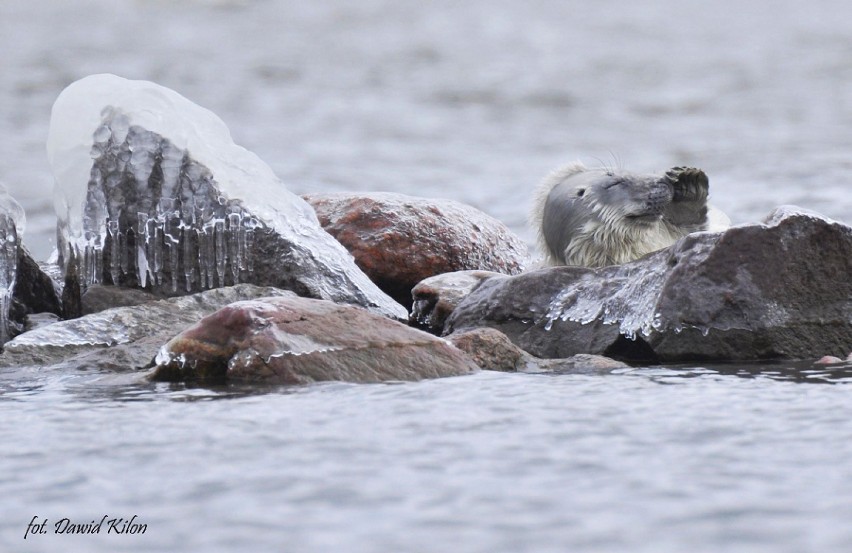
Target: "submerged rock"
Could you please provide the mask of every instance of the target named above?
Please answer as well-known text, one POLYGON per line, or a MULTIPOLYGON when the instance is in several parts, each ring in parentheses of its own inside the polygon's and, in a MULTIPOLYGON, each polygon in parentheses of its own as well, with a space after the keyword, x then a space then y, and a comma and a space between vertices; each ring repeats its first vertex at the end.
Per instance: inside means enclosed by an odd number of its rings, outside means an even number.
POLYGON ((478 365, 484 369, 507 372, 546 373, 572 373, 579 374, 607 372, 628 366, 624 363, 600 355, 578 354, 564 359, 543 359, 532 356, 511 342, 505 334, 493 328, 485 327, 452 334, 447 337, 448 341, 464 352, 478 365))
POLYGON ((152 375, 154 380, 221 382, 228 380, 259 381, 286 384, 303 384, 320 381, 378 382, 402 380, 406 381, 469 374, 478 368, 458 350, 444 340, 358 308, 340 305, 325 301, 294 297, 277 297, 234 303, 203 319, 171 340, 157 356, 157 364, 152 375))
POLYGON ((409 321, 437 335, 442 335, 446 320, 460 302, 485 280, 494 276, 500 276, 499 272, 475 271, 461 271, 441 274, 425 279, 417 284, 411 291, 413 305, 409 321))
POLYGON ((494 277, 484 282, 458 306, 447 322, 447 331, 486 326, 497 328, 525 350, 540 357, 565 357, 579 353, 600 354, 622 358, 664 361, 788 359, 808 359, 822 354, 845 355, 852 330, 852 228, 804 210, 786 207, 775 210, 762 224, 742 225, 720 233, 695 233, 680 240, 673 246, 628 264, 597 269, 566 267, 544 269, 514 277, 494 277))
POLYGON ((237 301, 276 295, 295 296, 291 292, 245 284, 215 289, 188 296, 160 300, 134 306, 113 308, 79 318, 41 326, 18 336, 5 345, 5 351, 0 357, 0 366, 41 366, 61 364, 69 366, 114 369, 138 369, 150 364, 161 346, 183 329, 226 305, 237 301))
POLYGON ((852 354, 851 354, 845 358, 847 359, 842 359, 838 357, 834 356, 824 356, 813 363, 816 365, 828 365, 849 363, 852 362, 852 354))
POLYGON ((412 306, 411 290, 420 281, 438 274, 466 270, 493 271, 506 274, 518 274, 523 270, 527 257, 527 246, 501 222, 470 206, 455 201, 428 199, 388 193, 351 194, 338 193, 306 195, 305 199, 313 206, 323 227, 352 253, 358 266, 383 290, 406 307, 412 306))
POLYGON ((89 285, 103 283, 142 288, 161 296, 175 296, 243 282, 289 289, 301 295, 363 306, 383 315, 405 319, 405 310, 383 293, 355 265, 350 254, 319 226, 315 213, 305 201, 288 191, 268 166, 254 154, 234 144, 226 126, 216 115, 170 90, 150 82, 126 80, 112 75, 94 75, 73 83, 61 93, 53 107, 47 149, 55 177, 60 261, 66 275, 65 296, 68 305, 79 308, 79 297, 89 285))

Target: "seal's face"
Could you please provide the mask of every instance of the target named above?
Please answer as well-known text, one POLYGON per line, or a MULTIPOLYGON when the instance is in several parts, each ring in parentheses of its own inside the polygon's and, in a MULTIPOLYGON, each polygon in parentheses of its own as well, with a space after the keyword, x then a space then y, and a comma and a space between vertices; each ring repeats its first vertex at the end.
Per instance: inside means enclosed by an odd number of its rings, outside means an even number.
POLYGON ((550 264, 559 265, 601 266, 624 263, 668 246, 689 233, 709 228, 707 199, 709 186, 706 174, 698 168, 674 167, 662 175, 639 175, 602 169, 590 169, 576 162, 549 174, 539 187, 535 200, 531 221, 538 228, 540 245, 550 264))
POLYGON ((547 234, 559 234, 565 236, 566 231, 576 234, 596 230, 600 227, 620 235, 637 233, 659 223, 672 200, 673 192, 671 184, 657 176, 642 176, 625 173, 617 173, 601 169, 583 169, 569 175, 558 185, 552 188, 545 204, 544 219, 546 224, 559 226, 559 229, 545 229, 547 234))
MULTIPOLYGON (((694 196, 696 201, 702 200, 689 186, 700 189, 702 184, 696 177, 703 172, 677 167, 664 175, 639 175, 602 169, 590 169, 580 164, 573 164, 556 171, 547 177, 540 187, 533 214, 533 223, 539 226, 539 241, 551 264, 595 266, 623 263, 672 244, 678 238, 692 230, 671 222, 672 207, 681 195, 685 203, 694 196), (692 176, 681 179, 682 174, 692 176)), ((692 216, 686 209, 678 208, 676 215, 685 222, 692 216)), ((706 190, 706 175, 703 184, 706 190)))
POLYGON ((672 199, 672 186, 664 180, 653 176, 640 176, 601 170, 586 170, 571 179, 577 201, 585 205, 599 216, 602 222, 608 225, 628 225, 644 227, 659 222, 672 199))

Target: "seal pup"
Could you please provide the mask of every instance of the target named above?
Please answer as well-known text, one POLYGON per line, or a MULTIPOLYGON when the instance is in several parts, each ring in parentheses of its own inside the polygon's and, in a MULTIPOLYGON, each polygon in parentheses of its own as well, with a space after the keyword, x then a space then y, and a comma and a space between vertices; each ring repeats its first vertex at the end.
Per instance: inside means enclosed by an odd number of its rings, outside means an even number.
POLYGON ((671 245, 680 238, 692 232, 706 230, 722 230, 730 225, 730 220, 720 211, 707 204, 709 182, 705 173, 698 168, 674 167, 662 175, 640 175, 606 169, 590 169, 579 163, 573 163, 551 172, 538 187, 530 220, 537 232, 539 245, 547 265, 564 265, 598 267, 625 263, 671 245))

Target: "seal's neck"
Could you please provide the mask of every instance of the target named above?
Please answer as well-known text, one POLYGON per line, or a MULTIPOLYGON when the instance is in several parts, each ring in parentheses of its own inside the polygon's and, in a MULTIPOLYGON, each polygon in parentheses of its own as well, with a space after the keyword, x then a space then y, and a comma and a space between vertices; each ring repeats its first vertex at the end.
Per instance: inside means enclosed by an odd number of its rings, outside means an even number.
POLYGON ((637 225, 611 224, 595 221, 586 223, 582 230, 570 241, 564 252, 565 265, 577 265, 591 267, 599 267, 626 263, 637 259, 649 253, 668 247, 684 234, 662 220, 657 223, 649 225, 637 225))

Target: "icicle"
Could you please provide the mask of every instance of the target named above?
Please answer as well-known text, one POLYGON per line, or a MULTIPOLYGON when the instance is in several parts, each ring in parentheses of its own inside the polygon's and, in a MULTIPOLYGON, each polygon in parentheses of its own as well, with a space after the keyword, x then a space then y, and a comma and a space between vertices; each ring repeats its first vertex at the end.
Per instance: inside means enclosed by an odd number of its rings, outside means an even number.
POLYGON ((109 220, 107 226, 110 239, 110 264, 109 269, 113 284, 118 285, 120 274, 121 242, 120 237, 119 224, 117 220, 109 220))
POLYGON ((193 249, 193 238, 196 234, 190 227, 181 222, 181 241, 183 248, 183 263, 185 280, 187 292, 191 292, 195 274, 195 266, 197 258, 193 249))
POLYGON ((180 232, 179 223, 173 220, 167 223, 167 229, 166 236, 168 252, 168 268, 171 284, 172 292, 176 294, 178 286, 178 279, 180 243, 180 232))
POLYGON ((97 244, 93 251, 92 268, 93 273, 92 278, 92 283, 98 284, 103 282, 103 248, 102 244, 97 244))
POLYGON ((245 230, 244 237, 245 245, 244 249, 245 269, 250 272, 253 272, 255 230, 261 226, 260 222, 255 217, 251 217, 245 220, 245 230))
POLYGON ((239 273, 242 263, 240 234, 242 230, 241 221, 241 217, 239 213, 230 213, 228 217, 227 237, 228 255, 234 284, 239 283, 239 273))
POLYGON ((149 266, 149 270, 152 283, 155 286, 161 284, 162 268, 162 242, 161 231, 155 219, 149 217, 146 221, 146 233, 145 237, 146 251, 149 266))
POLYGON ((128 236, 134 231, 130 229, 125 233, 119 232, 118 237, 120 242, 119 249, 120 259, 119 259, 121 274, 126 275, 130 273, 128 248, 129 248, 129 241, 128 236))
POLYGON ((218 278, 219 286, 225 286, 225 271, 227 259, 226 239, 225 230, 225 221, 222 219, 217 219, 214 224, 215 254, 215 259, 216 271, 218 278))
POLYGON ((167 140, 163 140, 160 145, 161 153, 160 167, 162 172, 162 187, 161 196, 164 198, 176 198, 178 190, 180 178, 180 171, 183 161, 184 154, 182 150, 175 146, 167 140))
POLYGON ((215 252, 214 225, 212 222, 204 225, 203 232, 201 236, 202 240, 199 257, 202 269, 207 278, 204 284, 209 290, 215 287, 214 281, 215 277, 215 261, 216 257, 215 252))
POLYGON ((147 224, 148 218, 146 213, 137 212, 138 222, 136 238, 137 254, 137 275, 139 286, 143 288, 147 287, 148 259, 146 251, 147 241, 147 224))
POLYGON ((204 259, 206 250, 206 232, 203 228, 196 230, 196 235, 198 243, 197 257, 198 261, 199 283, 200 288, 203 289, 206 285, 207 277, 206 264, 204 259))

